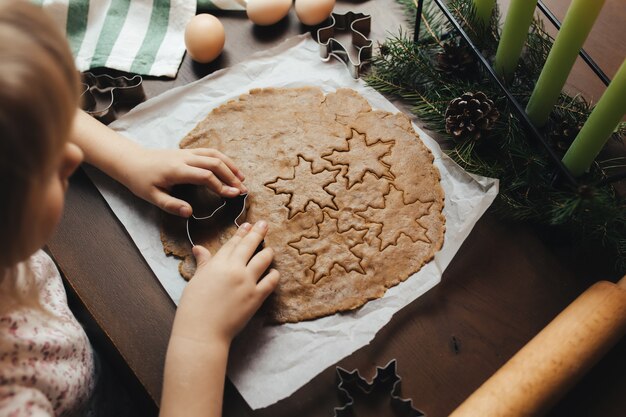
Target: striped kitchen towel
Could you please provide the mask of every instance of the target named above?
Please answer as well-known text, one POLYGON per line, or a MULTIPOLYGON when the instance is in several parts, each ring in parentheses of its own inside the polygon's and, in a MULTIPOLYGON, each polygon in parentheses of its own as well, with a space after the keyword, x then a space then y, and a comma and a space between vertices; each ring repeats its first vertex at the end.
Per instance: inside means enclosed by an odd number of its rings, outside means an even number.
POLYGON ((44 7, 66 33, 79 70, 84 71, 100 66, 143 75, 175 77, 185 52, 184 37, 185 26, 194 15, 196 10, 196 2, 191 0, 31 0, 44 7))

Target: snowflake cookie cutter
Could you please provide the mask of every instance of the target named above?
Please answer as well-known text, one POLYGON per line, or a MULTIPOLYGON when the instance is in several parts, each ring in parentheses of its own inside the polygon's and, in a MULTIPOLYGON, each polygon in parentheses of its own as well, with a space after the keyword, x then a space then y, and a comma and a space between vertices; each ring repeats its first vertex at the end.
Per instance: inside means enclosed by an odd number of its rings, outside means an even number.
POLYGON ((143 79, 139 74, 129 78, 125 76, 114 77, 106 74, 96 75, 91 72, 84 72, 82 76, 83 91, 81 95, 82 103, 82 107, 86 112, 102 122, 107 124, 116 119, 116 108, 122 105, 133 106, 139 103, 145 99, 145 95, 143 89, 143 79), (99 100, 105 104, 101 107, 98 106, 97 96, 102 98, 99 100))
POLYGON ((338 366, 336 368, 337 375, 339 380, 338 388, 342 398, 344 406, 334 408, 334 417, 355 417, 354 406, 356 401, 361 397, 385 393, 389 394, 390 407, 393 411, 394 415, 398 417, 424 417, 427 415, 413 407, 411 399, 404 399, 400 397, 400 389, 401 379, 396 370, 397 361, 393 358, 384 368, 377 367, 375 376, 371 382, 367 382, 356 369, 350 372, 338 366))
POLYGON ((227 211, 228 208, 232 207, 237 214, 233 221, 238 229, 241 225, 238 220, 243 216, 245 216, 247 205, 248 194, 246 193, 233 198, 222 199, 222 204, 213 210, 209 215, 198 217, 193 214, 186 220, 186 230, 188 239, 192 247, 195 246, 190 233, 190 220, 192 219, 198 221, 207 220, 213 218, 216 214, 224 209, 223 211, 227 211))
POLYGON ((353 78, 357 79, 370 61, 371 61, 373 49, 373 41, 367 37, 371 28, 371 16, 361 13, 348 12, 344 14, 331 13, 331 25, 320 28, 317 32, 317 41, 320 46, 320 55, 325 62, 332 56, 344 62, 353 78), (339 41, 334 37, 336 31, 349 31, 352 33, 352 45, 357 53, 356 61, 352 59, 347 48, 339 41))

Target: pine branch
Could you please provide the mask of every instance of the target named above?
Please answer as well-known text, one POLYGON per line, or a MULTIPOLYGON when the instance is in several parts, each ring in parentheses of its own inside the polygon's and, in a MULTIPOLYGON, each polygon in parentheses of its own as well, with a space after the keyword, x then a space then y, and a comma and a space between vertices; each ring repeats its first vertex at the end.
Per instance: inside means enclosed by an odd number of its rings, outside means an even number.
MULTIPOLYGON (((609 170, 626 169, 626 156, 595 162, 586 176, 582 177, 577 188, 553 183, 555 168, 545 149, 539 144, 531 142, 523 125, 518 119, 497 85, 479 71, 474 71, 474 78, 449 75, 442 72, 437 57, 444 52, 444 44, 461 45, 462 41, 444 16, 433 2, 427 2, 424 7, 419 41, 416 46, 405 31, 386 40, 373 60, 372 71, 365 81, 384 94, 401 98, 427 127, 446 136, 452 145, 447 154, 469 172, 500 178, 500 193, 493 206, 496 213, 506 218, 557 227, 579 237, 581 242, 602 245, 616 253, 618 270, 626 271, 626 204, 607 181, 609 170), (446 132, 446 110, 451 100, 466 93, 481 91, 493 101, 500 114, 498 121, 477 141, 456 142, 446 132)), ((507 86, 514 97, 525 106, 554 41, 537 19, 532 25, 513 81, 507 86)), ((570 143, 593 109, 581 96, 569 96, 562 93, 543 132, 555 145, 554 151, 562 154, 565 150, 556 146, 564 141, 570 143)), ((499 41, 498 10, 494 12, 488 31, 473 27, 472 1, 449 0, 448 7, 489 60, 494 56, 499 41)), ((415 0, 398 0, 405 8, 407 18, 411 27, 415 22, 416 4, 415 0)), ((623 143, 626 135, 626 123, 621 123, 613 136, 616 141, 623 143)))

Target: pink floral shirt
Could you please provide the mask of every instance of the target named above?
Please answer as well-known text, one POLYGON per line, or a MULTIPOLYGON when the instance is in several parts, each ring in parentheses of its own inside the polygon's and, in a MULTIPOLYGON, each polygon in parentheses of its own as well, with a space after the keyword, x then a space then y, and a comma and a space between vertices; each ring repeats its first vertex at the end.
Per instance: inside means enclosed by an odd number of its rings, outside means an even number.
POLYGON ((17 277, 6 277, 0 284, 0 417, 47 416, 61 416, 74 412, 84 406, 91 395, 94 384, 94 370, 93 353, 85 332, 68 307, 66 295, 58 270, 48 255, 40 251, 18 266, 17 277), (14 303, 8 288, 8 279, 15 279, 18 290, 26 281, 29 273, 31 285, 36 285, 39 291, 41 307, 20 305, 6 309, 14 303))

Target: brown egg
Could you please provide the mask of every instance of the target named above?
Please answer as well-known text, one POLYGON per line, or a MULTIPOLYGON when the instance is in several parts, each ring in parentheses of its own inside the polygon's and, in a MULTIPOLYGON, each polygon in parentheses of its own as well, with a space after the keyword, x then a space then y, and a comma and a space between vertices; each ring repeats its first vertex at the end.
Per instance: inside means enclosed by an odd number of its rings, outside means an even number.
POLYGON ((190 20, 185 29, 184 39, 187 51, 192 59, 200 63, 207 63, 212 61, 219 56, 223 49, 225 41, 225 34, 223 25, 215 16, 208 14, 198 14, 190 20))
POLYGON ((295 0, 295 10, 298 18, 303 24, 311 26, 319 24, 328 18, 332 12, 335 4, 335 0, 295 0))
POLYGON ((246 11, 249 19, 254 23, 262 26, 275 24, 286 16, 290 9, 293 0, 248 0, 247 2, 246 11))

